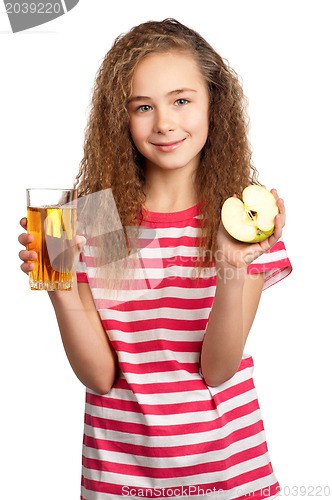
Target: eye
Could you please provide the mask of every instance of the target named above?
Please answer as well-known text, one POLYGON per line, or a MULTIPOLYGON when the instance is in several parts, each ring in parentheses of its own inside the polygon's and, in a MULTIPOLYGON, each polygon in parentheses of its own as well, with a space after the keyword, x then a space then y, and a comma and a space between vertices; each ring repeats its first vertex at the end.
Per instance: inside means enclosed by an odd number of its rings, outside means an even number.
POLYGON ((182 98, 178 99, 175 102, 176 105, 178 106, 182 106, 190 102, 189 101, 189 100, 182 98))
POLYGON ((137 110, 138 111, 142 113, 144 113, 152 109, 151 106, 147 105, 142 105, 138 107, 137 110))

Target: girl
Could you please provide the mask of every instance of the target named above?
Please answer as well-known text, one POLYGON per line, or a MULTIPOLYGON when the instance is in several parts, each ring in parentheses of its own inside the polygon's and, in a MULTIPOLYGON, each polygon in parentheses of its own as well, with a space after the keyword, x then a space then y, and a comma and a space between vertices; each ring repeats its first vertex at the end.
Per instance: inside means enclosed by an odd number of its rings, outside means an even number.
MULTIPOLYGON (((48 292, 56 313, 66 353, 73 369, 86 388, 86 402, 81 500, 103 500, 129 498, 176 497, 238 499, 275 497, 280 489, 269 459, 262 420, 252 377, 253 359, 243 351, 256 312, 262 291, 288 275, 292 270, 281 237, 285 219, 284 202, 273 189, 280 213, 275 217, 275 233, 262 243, 248 244, 237 242, 226 233, 221 222, 220 212, 223 201, 230 196, 239 195, 248 184, 258 184, 256 170, 251 163, 251 152, 247 137, 248 121, 245 114, 245 99, 236 74, 200 35, 173 19, 160 22, 147 22, 117 38, 102 64, 96 80, 83 157, 77 181, 80 195, 91 195, 111 188, 123 229, 140 226, 143 236, 138 243, 141 266, 133 289, 123 286, 115 301, 95 279, 96 263, 93 259, 93 243, 87 242, 82 252, 75 286, 70 293, 48 292), (154 230, 154 238, 145 238, 144 230, 154 230)), ((24 249, 20 254, 23 272, 32 271, 35 254, 24 249)), ((24 246, 32 241, 32 235, 24 233, 18 238, 24 246)), ((107 212, 99 209, 96 220, 107 219, 107 212)))

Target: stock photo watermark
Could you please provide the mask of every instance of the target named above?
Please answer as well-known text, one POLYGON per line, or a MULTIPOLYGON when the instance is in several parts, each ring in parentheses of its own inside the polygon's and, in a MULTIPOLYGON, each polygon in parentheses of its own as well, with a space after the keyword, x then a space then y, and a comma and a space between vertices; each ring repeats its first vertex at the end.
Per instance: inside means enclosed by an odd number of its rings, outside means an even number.
MULTIPOLYGON (((126 301, 133 293, 141 295, 159 286, 162 281, 174 282, 185 279, 194 279, 197 285, 201 278, 217 278, 219 282, 242 282, 246 276, 248 265, 238 249, 229 256, 226 248, 213 251, 205 249, 201 257, 195 249, 188 247, 187 256, 163 250, 161 241, 165 234, 143 224, 123 227, 117 209, 112 190, 108 189, 77 198, 77 190, 40 189, 32 188, 27 190, 28 229, 34 230, 36 238, 28 248, 38 254, 37 264, 29 274, 30 287, 34 290, 71 290, 75 272, 83 266, 79 262, 79 252, 88 259, 92 270, 88 271, 92 280, 98 277, 99 283, 106 290, 109 285, 120 290, 132 291, 124 297, 126 301), (229 259, 238 262, 235 266, 229 263, 229 259)), ((253 277, 260 277, 254 272, 253 277)))
MULTIPOLYGON (((212 488, 204 488, 197 485, 189 485, 176 488, 137 488, 126 486, 122 486, 122 496, 131 498, 135 497, 150 498, 181 498, 203 496, 208 498, 223 499, 229 495, 229 491, 214 487, 212 488)), ((291 485, 293 486, 275 487, 268 486, 257 491, 247 492, 240 488, 236 489, 236 495, 248 500, 256 498, 268 498, 275 495, 287 497, 330 497, 331 493, 331 489, 329 485, 319 486, 291 485)))
POLYGON ((74 8, 79 2, 79 0, 33 1, 13 1, 11 2, 4 0, 5 9, 8 16, 12 31, 14 33, 20 32, 49 22, 65 14, 74 8))

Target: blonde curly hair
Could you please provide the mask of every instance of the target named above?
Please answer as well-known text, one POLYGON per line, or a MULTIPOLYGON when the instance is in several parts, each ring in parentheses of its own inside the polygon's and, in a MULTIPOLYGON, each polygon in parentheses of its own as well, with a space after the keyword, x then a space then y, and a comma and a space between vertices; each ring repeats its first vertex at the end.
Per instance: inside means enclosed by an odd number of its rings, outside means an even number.
POLYGON ((134 70, 141 60, 149 54, 179 50, 191 54, 197 63, 207 84, 210 102, 209 131, 206 143, 201 153, 201 160, 195 178, 196 197, 201 202, 202 226, 197 263, 200 269, 212 263, 204 257, 208 254, 213 256, 217 249, 217 233, 220 222, 220 212, 223 201, 235 193, 239 195, 248 184, 259 184, 257 179, 258 173, 252 162, 252 153, 248 138, 249 120, 246 113, 247 102, 237 74, 209 44, 195 31, 173 19, 166 19, 160 22, 152 21, 141 24, 116 38, 113 45, 106 55, 97 74, 93 91, 90 115, 85 133, 84 154, 76 180, 79 196, 90 194, 104 189, 111 188, 123 228, 136 225, 142 222, 142 210, 146 197, 144 190, 144 159, 135 146, 130 135, 127 102, 130 95, 134 70))

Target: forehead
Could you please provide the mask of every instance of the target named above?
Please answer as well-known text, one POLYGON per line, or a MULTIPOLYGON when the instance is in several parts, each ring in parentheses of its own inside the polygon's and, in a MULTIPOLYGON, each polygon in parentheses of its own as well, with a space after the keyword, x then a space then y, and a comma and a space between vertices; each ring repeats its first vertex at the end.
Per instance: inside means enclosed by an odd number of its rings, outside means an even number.
POLYGON ((144 57, 137 65, 134 72, 132 82, 132 94, 151 95, 147 93, 166 93, 175 89, 188 87, 196 90, 200 90, 206 87, 206 83, 202 75, 198 65, 191 54, 177 51, 162 53, 154 53, 144 57))

